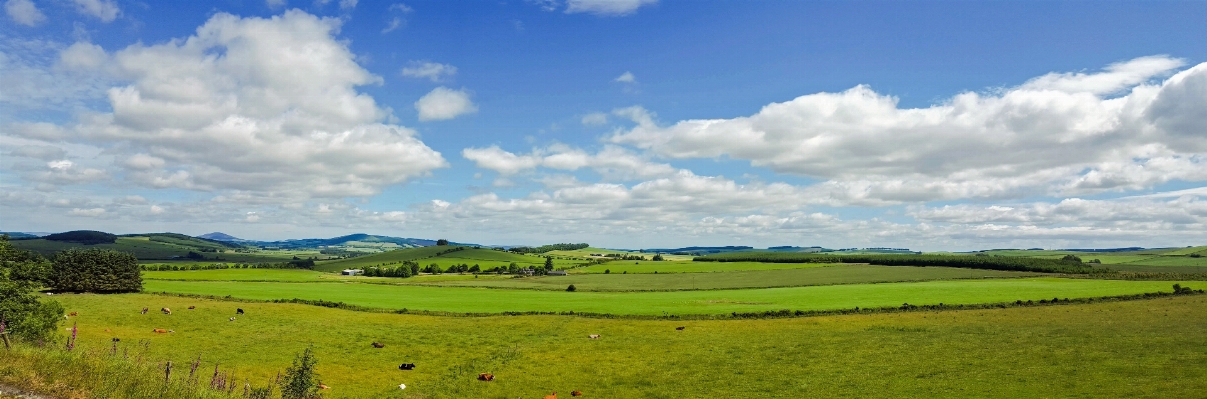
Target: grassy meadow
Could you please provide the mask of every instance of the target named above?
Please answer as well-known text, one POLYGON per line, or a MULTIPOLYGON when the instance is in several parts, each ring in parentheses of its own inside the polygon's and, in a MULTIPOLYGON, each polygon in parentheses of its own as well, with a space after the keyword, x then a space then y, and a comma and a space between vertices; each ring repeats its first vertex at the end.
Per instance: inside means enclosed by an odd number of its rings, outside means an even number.
POLYGON ((903 302, 915 305, 936 304, 966 304, 1059 298, 1078 298, 1123 295, 1170 290, 1174 282, 1045 278, 958 280, 754 289, 644 292, 576 292, 369 284, 349 282, 336 283, 189 281, 146 280, 145 291, 217 296, 258 300, 291 299, 324 300, 374 308, 420 310, 462 313, 543 312, 580 312, 634 315, 678 315, 727 314, 733 312, 759 312, 771 310, 818 310, 900 306, 903 302))
MULTIPOLYGON (((999 309, 898 313, 755 320, 660 321, 547 316, 453 317, 368 313, 293 304, 243 303, 141 294, 105 295, 59 295, 80 329, 79 349, 109 348, 111 337, 122 337, 121 348, 148 348, 150 358, 186 364, 201 355, 201 370, 212 371, 216 362, 242 380, 262 383, 287 366, 295 353, 312 344, 320 360, 318 370, 330 398, 539 398, 553 391, 564 397, 572 390, 582 390, 587 398, 826 397, 894 398, 1045 397, 1197 397, 1207 390, 1207 352, 1196 349, 1207 347, 1207 295, 1100 303, 999 309), (179 309, 172 315, 138 313, 142 307, 179 309), (486 383, 473 378, 482 371, 496 374, 496 381, 486 383), (415 362, 415 371, 398 371, 397 363, 415 362), (231 323, 236 306, 248 311, 231 323), (174 334, 154 334, 153 328, 174 329, 174 334), (370 347, 373 341, 387 344, 382 350, 370 347), (602 334, 598 340, 587 339, 587 334, 602 334)), ((0 382, 5 376, 5 354, 0 351, 0 382)))

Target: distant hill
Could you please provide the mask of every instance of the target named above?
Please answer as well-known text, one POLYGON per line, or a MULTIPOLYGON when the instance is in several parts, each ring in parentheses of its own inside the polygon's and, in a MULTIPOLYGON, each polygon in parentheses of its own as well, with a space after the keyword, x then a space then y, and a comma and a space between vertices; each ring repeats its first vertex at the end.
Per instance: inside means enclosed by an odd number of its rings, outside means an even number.
POLYGON ((513 262, 521 266, 538 266, 544 263, 544 257, 533 255, 526 255, 490 249, 453 244, 448 246, 431 246, 394 250, 381 253, 340 260, 319 262, 314 269, 329 272, 347 269, 360 269, 381 265, 395 267, 404 261, 415 261, 423 265, 437 263, 445 267, 453 263, 478 264, 485 268, 496 266, 505 266, 513 262))
POLYGON ((22 232, 0 232, 0 235, 8 235, 12 239, 29 239, 41 237, 41 235, 22 232))
MULTIPOLYGON (((249 241, 248 244, 269 248, 291 249, 312 248, 323 246, 334 246, 345 245, 351 242, 372 243, 392 243, 405 248, 427 247, 436 245, 436 240, 429 239, 407 238, 364 234, 360 233, 325 239, 300 239, 277 241, 249 241)), ((475 244, 459 243, 450 242, 450 245, 476 246, 475 244)))
POLYGON ((214 260, 259 259, 264 257, 254 257, 242 254, 218 253, 220 251, 243 248, 241 244, 197 238, 175 233, 156 233, 117 235, 96 231, 73 231, 38 237, 17 239, 10 242, 15 247, 40 253, 45 256, 52 256, 58 252, 72 248, 93 248, 108 249, 132 253, 140 260, 166 260, 183 258, 191 252, 201 253, 205 258, 214 260))
POLYGON ((241 242, 250 241, 242 239, 220 232, 212 232, 204 235, 196 236, 196 238, 219 241, 228 242, 241 242))

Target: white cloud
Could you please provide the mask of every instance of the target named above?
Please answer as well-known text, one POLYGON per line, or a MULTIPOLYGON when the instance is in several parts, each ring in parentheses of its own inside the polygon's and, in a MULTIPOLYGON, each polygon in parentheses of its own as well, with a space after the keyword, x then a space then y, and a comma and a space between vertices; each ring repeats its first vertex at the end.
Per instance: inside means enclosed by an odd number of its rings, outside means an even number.
POLYGON ((593 126, 604 125, 608 123, 608 119, 607 114, 600 112, 595 112, 583 116, 581 121, 583 125, 593 126))
POLYGON ((657 126, 649 113, 638 107, 617 111, 638 123, 633 129, 618 132, 609 139, 613 143, 634 145, 671 158, 712 158, 725 156, 784 173, 829 180, 817 186, 856 200, 906 202, 968 198, 1007 198, 1031 195, 1070 195, 1146 188, 1166 181, 1207 181, 1207 142, 1201 135, 1207 124, 1201 116, 1207 109, 1207 63, 1191 68, 1155 84, 1142 83, 1160 76, 1168 76, 1182 61, 1161 57, 1147 57, 1112 65, 1104 72, 1093 74, 1050 74, 996 94, 962 93, 943 103, 926 108, 900 109, 896 100, 861 85, 841 93, 821 93, 802 96, 787 102, 770 104, 752 116, 731 119, 685 120, 666 127, 657 126), (1115 98, 1102 98, 1098 93, 1112 93, 1129 86, 1128 94, 1115 98))
POLYGON ((425 60, 419 61, 410 61, 406 67, 402 68, 401 73, 402 76, 422 79, 426 78, 434 82, 439 82, 445 79, 450 78, 457 73, 457 68, 451 65, 432 62, 425 60))
MULTIPOLYGON (((158 188, 172 187, 199 190, 234 190, 256 196, 305 198, 316 197, 360 197, 378 194, 385 186, 401 183, 447 165, 441 155, 421 142, 414 130, 382 122, 390 118, 389 111, 378 107, 373 98, 356 91, 355 87, 383 81, 359 66, 344 42, 333 37, 341 22, 333 18, 318 18, 295 9, 271 18, 241 18, 227 14, 214 15, 190 38, 151 45, 136 44, 108 55, 96 46, 80 42, 62 51, 60 65, 100 65, 130 84, 108 89, 108 113, 84 112, 76 124, 64 127, 46 123, 14 124, 10 133, 26 137, 94 143, 106 147, 127 181, 158 188)), ((109 173, 73 167, 70 173, 45 173, 33 177, 39 180, 65 182, 97 178, 109 173)))
POLYGON ((404 21, 401 17, 393 17, 390 21, 385 28, 382 29, 381 33, 383 34, 391 32, 401 27, 404 21))
POLYGON ((95 208, 85 209, 75 208, 67 213, 72 216, 93 217, 98 217, 104 215, 107 211, 103 208, 95 208))
POLYGON ((584 168, 592 169, 608 180, 630 180, 666 176, 677 173, 676 169, 667 164, 652 162, 621 147, 615 146, 607 146, 596 154, 590 154, 580 149, 562 145, 554 145, 547 148, 533 150, 529 155, 517 155, 494 146, 483 148, 467 148, 462 151, 463 157, 475 162, 477 167, 496 171, 505 177, 540 167, 565 171, 573 171, 584 168))
POLYGON ((5 4, 5 11, 9 17, 19 24, 29 26, 37 26, 46 20, 45 15, 40 12, 34 3, 30 0, 8 0, 5 4))
POLYGON ((267 6, 274 9, 282 7, 286 5, 287 4, 287 0, 265 0, 267 6))
POLYGON ((116 3, 112 0, 73 0, 79 13, 95 17, 106 23, 114 21, 121 12, 116 3))
POLYGON ((627 83, 636 83, 636 79, 634 75, 630 72, 627 71, 613 80, 616 82, 627 83))
POLYGON ((642 6, 656 4, 658 0, 568 0, 567 3, 566 13, 588 13, 600 16, 620 16, 629 15, 635 12, 642 6))
POLYGON ((109 60, 108 55, 101 46, 84 42, 76 42, 59 53, 59 64, 67 69, 80 70, 91 70, 99 68, 106 64, 109 60))
POLYGON ((358 4, 359 0, 340 0, 339 5, 340 9, 349 10, 355 8, 358 4))
POLYGON ((429 121, 448 120, 463 115, 477 112, 477 107, 472 103, 469 93, 465 90, 455 90, 444 87, 437 87, 414 103, 420 121, 429 121))
POLYGON ((404 13, 409 13, 413 11, 412 8, 402 3, 395 3, 388 7, 388 11, 396 11, 404 13))

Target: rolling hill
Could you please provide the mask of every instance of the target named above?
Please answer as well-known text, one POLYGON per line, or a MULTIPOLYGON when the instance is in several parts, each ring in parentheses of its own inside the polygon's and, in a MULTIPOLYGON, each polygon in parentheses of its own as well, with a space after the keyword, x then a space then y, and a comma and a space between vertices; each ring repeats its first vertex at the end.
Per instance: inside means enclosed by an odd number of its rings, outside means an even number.
POLYGON ((439 264, 443 267, 453 264, 478 264, 484 268, 509 264, 514 262, 521 266, 533 266, 542 265, 545 257, 534 255, 524 255, 490 249, 463 246, 451 245, 449 246, 436 246, 402 249, 371 255, 326 262, 320 262, 316 265, 315 270, 332 272, 347 269, 361 269, 374 266, 386 266, 395 267, 405 261, 414 261, 424 265, 435 263, 439 264))

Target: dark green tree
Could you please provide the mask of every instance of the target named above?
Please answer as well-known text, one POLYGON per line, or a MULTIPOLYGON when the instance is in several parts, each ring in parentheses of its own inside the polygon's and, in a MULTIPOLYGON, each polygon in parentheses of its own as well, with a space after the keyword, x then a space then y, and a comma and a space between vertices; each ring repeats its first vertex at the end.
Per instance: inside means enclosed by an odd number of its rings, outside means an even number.
POLYGON ((651 259, 654 261, 663 261, 664 259, 662 255, 661 254, 657 254, 651 259))
POLYGON ((307 399, 319 397, 318 393, 319 377, 315 369, 318 361, 314 356, 312 347, 308 347, 301 353, 296 355, 292 365, 286 371, 281 382, 282 395, 282 399, 307 399))
POLYGON ((1081 263, 1082 259, 1081 258, 1077 256, 1072 254, 1068 254, 1061 258, 1062 261, 1074 262, 1081 263))
POLYGON ((553 270, 554 266, 554 265, 552 257, 546 257, 545 259, 544 268, 547 272, 553 270))
POLYGON ((78 249, 74 248, 57 253, 53 259, 49 282, 49 286, 56 290, 66 291, 111 293, 116 292, 137 292, 142 290, 142 282, 137 260, 132 254, 110 250, 98 249, 78 249))
POLYGON ((448 240, 444 239, 438 239, 436 243, 437 246, 445 246, 449 245, 449 244, 448 240))
POLYGON ((575 286, 572 284, 567 287, 566 291, 570 292, 574 292, 577 290, 575 286))
POLYGON ((64 310, 58 302, 39 298, 36 291, 43 283, 48 274, 49 266, 48 262, 38 254, 13 248, 9 243, 7 235, 0 235, 0 320, 4 325, 4 329, 15 339, 30 342, 47 341, 52 340, 64 310))

